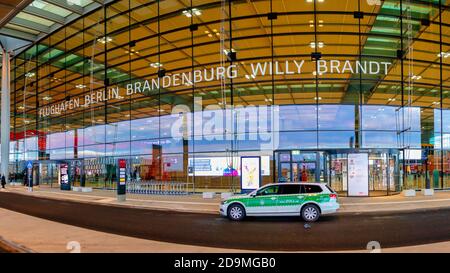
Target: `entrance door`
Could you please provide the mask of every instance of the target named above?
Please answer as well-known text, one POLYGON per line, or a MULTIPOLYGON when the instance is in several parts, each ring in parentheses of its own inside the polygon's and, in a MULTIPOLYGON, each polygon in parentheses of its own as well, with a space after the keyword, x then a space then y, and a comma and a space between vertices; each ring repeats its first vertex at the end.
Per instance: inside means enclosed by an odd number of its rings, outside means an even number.
POLYGON ((32 175, 33 185, 39 185, 40 180, 39 173, 40 173, 39 170, 39 164, 33 164, 32 175))
POLYGON ((73 160, 69 161, 69 177, 70 181, 73 186, 79 186, 83 187, 85 186, 83 182, 82 184, 82 161, 80 160, 73 160))
POLYGON ((281 163, 279 169, 279 178, 278 182, 291 182, 291 174, 292 172, 291 167, 291 163, 281 163))
POLYGON ((341 193, 347 193, 347 177, 348 179, 347 172, 348 171, 347 164, 348 160, 347 158, 347 154, 342 154, 338 153, 336 154, 331 154, 330 157, 330 185, 336 192, 341 193))
POLYGON ((292 180, 293 182, 297 182, 301 181, 301 166, 297 163, 292 163, 292 180))
POLYGON ((386 195, 388 187, 388 180, 387 173, 388 175, 387 164, 387 153, 373 153, 369 155, 369 190, 372 191, 370 195, 386 195))
POLYGON ((292 163, 297 166, 298 170, 298 181, 305 182, 317 182, 316 179, 316 174, 317 170, 316 166, 316 162, 300 162, 296 163, 292 163))
POLYGON ((49 161, 39 162, 40 174, 40 184, 50 185, 52 187, 55 183, 57 187, 58 185, 58 171, 59 165, 55 162, 49 161))
POLYGON ((311 152, 289 151, 276 152, 277 165, 278 169, 277 175, 278 174, 277 182, 319 182, 321 178, 326 173, 324 169, 325 164, 320 164, 320 158, 325 159, 317 152, 311 152))
MULTIPOLYGON (((369 196, 384 196, 393 193, 398 193, 400 190, 401 176, 399 170, 399 155, 397 150, 372 150, 368 151, 368 166, 367 166, 369 173, 369 196)), ((353 150, 333 151, 329 153, 329 176, 330 186, 341 195, 347 195, 348 191, 348 154, 357 152, 353 150)))
POLYGON ((400 191, 400 181, 398 165, 398 152, 389 152, 375 152, 369 154, 369 189, 371 192, 371 196, 380 196, 400 191))

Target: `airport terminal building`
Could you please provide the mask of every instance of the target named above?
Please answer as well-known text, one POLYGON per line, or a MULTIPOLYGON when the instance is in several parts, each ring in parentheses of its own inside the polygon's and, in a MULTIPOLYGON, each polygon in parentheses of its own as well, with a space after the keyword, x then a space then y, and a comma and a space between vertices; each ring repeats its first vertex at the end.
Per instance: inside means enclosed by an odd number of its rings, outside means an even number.
POLYGON ((195 191, 239 192, 269 183, 296 181, 325 182, 344 196, 375 196, 395 194, 405 189, 450 189, 450 6, 447 0, 181 0, 35 0, 22 7, 7 21, 0 21, 0 38, 2 42, 2 117, 1 122, 2 172, 13 182, 23 183, 30 174, 34 184, 59 186, 62 166, 71 185, 108 189, 116 188, 122 169, 126 182, 135 185, 147 183, 189 183, 195 191), (21 44, 13 50, 8 44, 21 44))

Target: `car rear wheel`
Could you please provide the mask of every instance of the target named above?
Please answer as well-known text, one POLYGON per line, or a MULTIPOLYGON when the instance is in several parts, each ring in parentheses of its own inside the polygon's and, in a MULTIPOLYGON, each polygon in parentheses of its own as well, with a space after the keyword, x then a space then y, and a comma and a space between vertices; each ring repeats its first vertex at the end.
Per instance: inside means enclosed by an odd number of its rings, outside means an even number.
POLYGON ((239 221, 245 218, 245 210, 242 205, 238 204, 231 204, 228 209, 228 214, 227 214, 229 219, 235 221, 239 221))
POLYGON ((318 207, 316 205, 312 204, 307 204, 309 205, 304 206, 302 210, 301 215, 304 221, 311 222, 317 221, 319 219, 320 215, 320 211, 318 207))

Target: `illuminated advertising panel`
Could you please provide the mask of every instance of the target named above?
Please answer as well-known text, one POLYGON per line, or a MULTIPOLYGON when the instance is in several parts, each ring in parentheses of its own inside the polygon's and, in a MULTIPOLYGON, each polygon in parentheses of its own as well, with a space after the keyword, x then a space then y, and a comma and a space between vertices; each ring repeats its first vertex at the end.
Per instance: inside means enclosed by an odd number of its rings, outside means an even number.
POLYGON ((349 153, 348 156, 348 196, 368 196, 368 170, 369 162, 367 153, 349 153))
POLYGON ((60 189, 63 190, 71 190, 71 187, 69 179, 68 168, 68 164, 64 163, 60 164, 60 189))
POLYGON ((259 188, 261 184, 261 159, 258 155, 254 157, 241 157, 241 168, 242 166, 241 175, 241 191, 246 192, 251 191, 259 188))

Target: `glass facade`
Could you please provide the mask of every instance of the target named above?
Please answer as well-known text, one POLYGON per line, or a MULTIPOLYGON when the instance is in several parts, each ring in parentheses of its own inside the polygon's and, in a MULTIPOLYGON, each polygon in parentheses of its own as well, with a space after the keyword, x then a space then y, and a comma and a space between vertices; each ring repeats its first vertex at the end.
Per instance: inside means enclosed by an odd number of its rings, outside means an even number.
POLYGON ((128 179, 139 181, 173 181, 194 183, 196 190, 240 190, 240 157, 245 156, 261 156, 262 183, 290 181, 324 181, 345 195, 348 189, 348 153, 367 153, 369 157, 369 195, 386 195, 406 189, 423 189, 428 180, 432 188, 450 188, 450 7, 446 0, 390 0, 382 1, 360 0, 288 1, 284 0, 224 1, 204 0, 170 1, 119 0, 91 12, 37 42, 12 60, 10 172, 15 180, 22 180, 26 161, 32 160, 40 174, 40 183, 57 183, 57 164, 68 163, 73 184, 105 188, 115 188, 117 159, 126 159, 128 179), (237 175, 224 175, 227 169, 237 169, 237 175))

